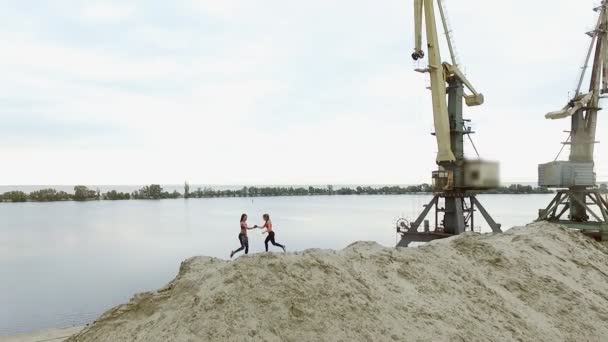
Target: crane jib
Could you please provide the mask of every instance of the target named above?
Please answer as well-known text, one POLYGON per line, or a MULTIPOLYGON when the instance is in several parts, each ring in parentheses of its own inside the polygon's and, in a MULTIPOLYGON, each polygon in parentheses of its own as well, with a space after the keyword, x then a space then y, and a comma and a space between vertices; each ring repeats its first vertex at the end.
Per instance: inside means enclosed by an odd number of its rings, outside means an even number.
POLYGON ((483 104, 484 98, 482 94, 478 93, 461 71, 457 65, 453 47, 453 39, 447 21, 445 10, 440 0, 414 0, 415 26, 415 48, 411 58, 418 60, 425 57, 425 53, 422 48, 423 20, 425 24, 427 44, 428 65, 426 69, 420 70, 430 74, 434 125, 438 149, 437 163, 454 162, 457 158, 454 153, 451 138, 451 132, 448 106, 446 98, 446 79, 455 78, 463 84, 471 94, 463 94, 467 106, 475 106, 483 104), (442 62, 435 11, 434 3, 437 1, 442 24, 448 43, 452 64, 442 62))

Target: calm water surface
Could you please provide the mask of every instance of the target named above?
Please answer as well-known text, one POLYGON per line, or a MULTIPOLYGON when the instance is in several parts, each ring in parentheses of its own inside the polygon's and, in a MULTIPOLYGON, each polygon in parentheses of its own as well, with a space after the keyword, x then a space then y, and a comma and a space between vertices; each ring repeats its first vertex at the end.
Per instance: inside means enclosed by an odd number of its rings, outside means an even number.
MULTIPOLYGON (((181 261, 194 255, 205 255, 227 259, 231 249, 238 247, 239 217, 242 212, 249 213, 249 224, 260 224, 263 212, 269 212, 273 219, 278 242, 284 243, 290 251, 312 248, 342 248, 357 240, 374 240, 386 246, 393 246, 397 238, 392 224, 399 215, 412 219, 431 198, 426 195, 401 196, 359 196, 303 197, 202 199, 149 201, 26 203, 0 203, 0 336, 49 328, 85 324, 95 319, 105 310, 129 300, 134 293, 152 290, 164 285, 176 275, 181 261)), ((536 217, 537 209, 547 205, 552 195, 488 195, 478 197, 497 221, 508 227, 529 223, 536 217)), ((264 249, 262 231, 250 231, 250 252, 257 253, 264 249)))

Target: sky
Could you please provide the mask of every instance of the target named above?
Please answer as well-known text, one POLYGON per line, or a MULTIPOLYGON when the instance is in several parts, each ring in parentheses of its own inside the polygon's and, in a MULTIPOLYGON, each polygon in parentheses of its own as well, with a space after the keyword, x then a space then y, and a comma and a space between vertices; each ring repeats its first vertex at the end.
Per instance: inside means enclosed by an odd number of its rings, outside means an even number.
MULTIPOLYGON (((429 183, 437 149, 434 138, 428 76, 413 71, 427 62, 413 62, 410 56, 413 49, 413 0, 327 0, 248 0, 22 1, 0 0, 0 161, 0 184, 179 184, 186 180, 195 184, 394 184, 429 183)), ((514 0, 506 2, 467 0, 445 0, 462 70, 487 101, 482 107, 466 108, 464 116, 473 120, 474 141, 483 158, 500 161, 503 182, 536 181, 537 164, 553 161, 567 135, 569 120, 547 121, 543 114, 564 107, 575 85, 590 38, 583 33, 592 29, 595 19, 594 0, 514 0)), ((599 179, 608 179, 608 160, 604 144, 596 147, 596 171, 599 179)), ((608 120, 599 114, 598 141, 608 128, 608 120)))

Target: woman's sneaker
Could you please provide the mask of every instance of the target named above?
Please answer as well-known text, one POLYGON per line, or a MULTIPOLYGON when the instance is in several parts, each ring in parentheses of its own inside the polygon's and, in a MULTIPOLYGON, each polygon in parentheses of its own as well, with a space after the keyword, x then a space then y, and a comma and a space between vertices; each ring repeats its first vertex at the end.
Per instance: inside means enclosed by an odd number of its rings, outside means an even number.
POLYGON ((231 251, 230 256, 231 259, 235 253, 234 251, 231 251))
POLYGON ((284 246, 280 247, 282 248, 284 253, 286 252, 286 247, 284 246))

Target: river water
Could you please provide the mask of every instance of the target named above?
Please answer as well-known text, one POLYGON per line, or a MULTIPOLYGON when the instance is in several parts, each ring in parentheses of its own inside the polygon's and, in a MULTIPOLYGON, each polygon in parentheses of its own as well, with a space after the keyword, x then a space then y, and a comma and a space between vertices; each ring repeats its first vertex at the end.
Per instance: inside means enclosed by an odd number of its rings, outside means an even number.
MULTIPOLYGON (((111 201, 32 203, 0 203, 0 336, 55 327, 87 324, 112 306, 128 301, 134 293, 160 288, 175 276, 182 260, 197 255, 212 256, 227 259, 231 249, 238 247, 239 215, 248 212, 250 225, 262 223, 261 215, 266 212, 271 214, 275 228, 277 241, 286 244, 289 251, 317 248, 341 249, 355 241, 372 240, 386 246, 392 246, 396 244, 395 220, 401 216, 413 219, 430 199, 430 195, 407 195, 403 196, 351 196, 200 199, 148 201, 111 201)), ((547 205, 553 195, 487 195, 478 197, 497 221, 508 227, 529 223, 536 217, 538 209, 547 205)), ((264 251, 262 231, 254 230, 250 232, 250 254, 264 251)), ((482 224, 480 215, 475 224, 482 224)))

